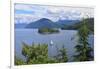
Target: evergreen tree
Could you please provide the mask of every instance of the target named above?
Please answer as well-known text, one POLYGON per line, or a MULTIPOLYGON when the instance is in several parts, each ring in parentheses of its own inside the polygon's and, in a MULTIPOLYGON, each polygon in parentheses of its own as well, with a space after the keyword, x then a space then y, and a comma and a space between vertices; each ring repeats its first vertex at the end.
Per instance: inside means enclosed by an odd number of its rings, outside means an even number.
POLYGON ((66 49, 63 45, 62 48, 58 49, 56 46, 58 54, 55 56, 56 60, 58 60, 58 62, 68 62, 67 50, 66 49))
POLYGON ((45 44, 41 44, 43 45, 37 44, 39 45, 32 44, 32 46, 26 45, 28 44, 23 43, 23 46, 22 53, 26 58, 26 63, 29 64, 33 64, 46 63, 48 62, 48 46, 45 44))
POLYGON ((88 39, 89 33, 89 29, 87 23, 88 25, 88 20, 84 19, 83 18, 82 24, 79 29, 78 32, 79 38, 78 43, 79 41, 78 45, 75 46, 75 47, 77 54, 73 57, 75 57, 74 60, 77 61, 88 61, 93 60, 93 55, 90 53, 94 50, 90 47, 89 46, 88 39))
POLYGON ((31 45, 29 45, 23 42, 22 55, 25 56, 26 60, 23 61, 23 60, 16 57, 15 58, 15 65, 20 65, 33 64, 43 64, 50 63, 54 63, 67 62, 68 60, 66 52, 66 48, 65 50, 64 45, 62 48, 58 50, 59 54, 59 56, 55 56, 58 58, 49 58, 48 55, 48 45, 46 44, 34 44, 34 43, 31 45))

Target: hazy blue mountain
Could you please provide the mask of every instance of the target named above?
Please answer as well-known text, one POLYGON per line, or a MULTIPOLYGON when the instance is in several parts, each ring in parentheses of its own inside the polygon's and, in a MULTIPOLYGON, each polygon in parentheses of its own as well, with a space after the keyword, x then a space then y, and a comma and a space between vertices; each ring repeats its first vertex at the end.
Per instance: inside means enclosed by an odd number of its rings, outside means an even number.
POLYGON ((17 28, 25 28, 27 24, 25 23, 17 23, 17 25, 16 23, 14 27, 17 28))
POLYGON ((44 18, 41 19, 37 21, 33 22, 32 22, 25 27, 28 28, 45 28, 43 27, 52 28, 61 28, 65 25, 71 25, 79 22, 79 20, 60 20, 56 22, 54 22, 48 19, 44 18))
POLYGON ((79 22, 79 20, 60 20, 55 23, 60 24, 58 25, 62 28, 66 26, 70 26, 79 22))
POLYGON ((71 25, 79 22, 79 20, 60 20, 55 23, 57 23, 63 25, 61 24, 66 25, 71 25))
POLYGON ((54 22, 46 18, 43 18, 39 20, 38 21, 32 22, 28 24, 24 23, 19 23, 15 24, 15 28, 62 28, 66 26, 69 26, 74 25, 74 24, 79 22, 79 20, 60 20, 56 22, 54 22))
POLYGON ((28 28, 59 28, 60 26, 56 23, 55 23, 52 21, 48 19, 44 18, 41 19, 37 21, 33 22, 32 22, 25 27, 28 28))

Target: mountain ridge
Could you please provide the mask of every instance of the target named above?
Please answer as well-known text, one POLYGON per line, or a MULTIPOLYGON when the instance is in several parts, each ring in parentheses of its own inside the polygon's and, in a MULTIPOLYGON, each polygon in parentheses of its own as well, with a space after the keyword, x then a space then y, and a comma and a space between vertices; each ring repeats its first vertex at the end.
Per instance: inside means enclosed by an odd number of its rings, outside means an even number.
POLYGON ((54 22, 46 18, 43 18, 34 22, 32 22, 25 27, 26 28, 41 28, 45 27, 50 28, 60 28, 64 26, 65 25, 70 25, 74 24, 78 22, 78 20, 60 20, 56 22, 54 22))

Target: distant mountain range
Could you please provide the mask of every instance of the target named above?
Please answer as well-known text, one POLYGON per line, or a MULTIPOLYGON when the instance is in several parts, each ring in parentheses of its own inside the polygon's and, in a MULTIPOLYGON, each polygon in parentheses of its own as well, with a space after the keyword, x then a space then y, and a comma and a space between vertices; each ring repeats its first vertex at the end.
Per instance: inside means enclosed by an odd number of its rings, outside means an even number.
MULTIPOLYGON (((74 28, 74 30, 79 28, 82 24, 81 25, 82 21, 76 20, 60 20, 56 22, 54 22, 48 19, 44 18, 41 19, 37 21, 33 22, 32 22, 28 24, 24 23, 15 24, 15 28, 32 28, 32 29, 36 28, 40 29, 41 28, 59 28, 64 29, 73 30, 74 28)), ((88 18, 87 20, 89 21, 88 24, 89 27, 91 31, 94 31, 94 18, 88 18)))
POLYGON ((15 28, 45 28, 43 27, 52 28, 60 28, 64 26, 65 25, 69 25, 67 26, 72 25, 79 22, 79 20, 60 20, 56 22, 54 22, 48 19, 44 18, 41 19, 37 21, 33 22, 32 22, 28 24, 23 23, 15 24, 15 28))
POLYGON ((62 24, 62 26, 66 25, 70 26, 68 25, 72 25, 75 24, 79 22, 79 20, 60 20, 56 22, 54 22, 60 25, 61 26, 62 24))

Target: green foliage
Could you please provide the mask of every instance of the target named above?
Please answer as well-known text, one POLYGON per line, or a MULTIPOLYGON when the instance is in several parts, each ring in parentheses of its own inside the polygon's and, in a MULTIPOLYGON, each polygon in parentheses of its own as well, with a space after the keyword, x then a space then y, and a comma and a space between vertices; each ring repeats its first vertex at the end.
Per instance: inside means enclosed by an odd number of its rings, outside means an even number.
POLYGON ((47 63, 48 61, 48 46, 45 44, 43 44, 39 45, 41 44, 36 45, 32 44, 32 46, 26 45, 28 44, 23 43, 23 46, 22 53, 27 59, 26 63, 29 64, 35 64, 39 63, 37 64, 41 63, 39 64, 43 63, 47 63))
POLYGON ((59 51, 57 47, 58 53, 58 55, 54 57, 56 57, 56 60, 58 60, 58 62, 68 62, 68 60, 67 51, 65 47, 63 46, 59 51))
POLYGON ((93 56, 91 55, 91 51, 93 51, 91 47, 89 47, 88 39, 89 33, 89 28, 87 24, 88 24, 88 20, 83 19, 82 24, 83 25, 79 28, 78 32, 79 38, 79 44, 75 47, 76 51, 77 53, 78 51, 77 55, 73 56, 76 58, 73 60, 78 61, 88 61, 93 60, 93 56))
POLYGON ((58 58, 53 57, 55 58, 49 58, 48 55, 48 45, 46 44, 37 44, 37 45, 33 43, 31 46, 23 42, 22 55, 25 56, 26 60, 24 61, 21 59, 15 58, 15 65, 19 65, 32 64, 43 64, 50 63, 54 63, 67 62, 68 60, 66 52, 66 48, 65 50, 64 46, 58 51, 59 53, 56 57, 58 58))
POLYGON ((26 63, 21 59, 15 56, 15 63, 13 64, 18 65, 22 65, 26 63))
POLYGON ((60 31, 58 29, 48 28, 41 28, 41 30, 40 28, 38 32, 44 34, 49 33, 47 34, 54 33, 58 33, 60 31))

